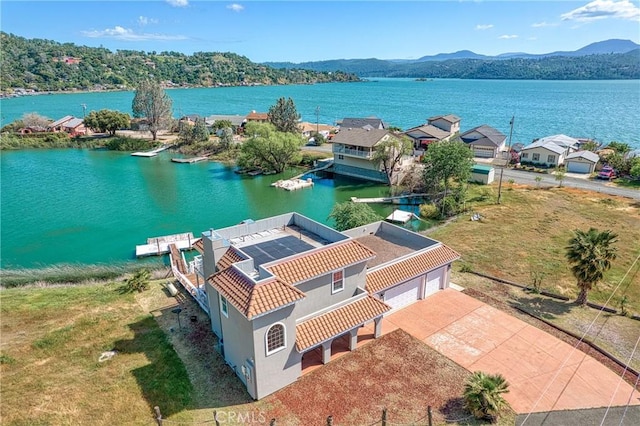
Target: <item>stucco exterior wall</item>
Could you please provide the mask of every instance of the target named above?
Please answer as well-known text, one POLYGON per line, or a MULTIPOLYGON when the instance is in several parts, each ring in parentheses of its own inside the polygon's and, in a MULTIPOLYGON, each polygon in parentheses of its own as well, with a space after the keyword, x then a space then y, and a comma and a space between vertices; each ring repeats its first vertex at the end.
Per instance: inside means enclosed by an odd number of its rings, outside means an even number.
POLYGON ((332 294, 332 273, 328 273, 308 281, 296 285, 296 288, 305 293, 306 297, 302 300, 297 302, 295 306, 294 313, 295 318, 298 319, 314 313, 327 307, 337 304, 353 297, 357 292, 357 286, 364 288, 366 279, 366 262, 362 262, 344 269, 343 280, 344 278, 344 289, 336 293, 332 294))
POLYGON ((245 385, 250 394, 254 398, 258 397, 252 391, 251 383, 247 384, 247 381, 242 372, 241 366, 245 364, 246 360, 254 358, 255 349, 253 345, 254 341, 251 337, 253 333, 253 327, 250 321, 232 306, 231 303, 228 303, 228 318, 223 315, 220 316, 221 323, 224 357, 225 360, 238 376, 245 385))
POLYGON ((256 399, 261 399, 300 378, 302 356, 297 350, 295 344, 295 320, 292 314, 295 306, 289 306, 257 318, 253 322, 253 332, 252 337, 255 350, 254 358, 256 367, 255 371, 256 399), (278 323, 283 324, 285 328, 285 348, 276 352, 267 355, 266 336, 270 327, 278 323))
POLYGON ((217 337, 220 338, 222 334, 222 331, 220 319, 219 294, 208 282, 205 285, 208 302, 210 315, 211 325, 212 330, 217 337))

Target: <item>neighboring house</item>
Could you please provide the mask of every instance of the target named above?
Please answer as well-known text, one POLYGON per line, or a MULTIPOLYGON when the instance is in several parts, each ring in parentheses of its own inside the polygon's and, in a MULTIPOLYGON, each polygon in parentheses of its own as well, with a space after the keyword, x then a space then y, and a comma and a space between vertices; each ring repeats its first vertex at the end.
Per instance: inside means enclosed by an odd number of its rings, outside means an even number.
POLYGON ((69 115, 64 117, 49 124, 48 131, 57 132, 65 132, 72 136, 76 136, 86 134, 86 129, 84 125, 83 119, 77 118, 69 115))
POLYGON ((567 155, 577 150, 579 146, 579 140, 560 134, 541 138, 523 148, 520 153, 520 161, 523 163, 530 163, 536 165, 540 165, 548 167, 557 167, 563 164, 567 155))
MULTIPOLYGON (((448 287, 451 263, 460 257, 456 252, 439 242, 386 222, 378 222, 343 232, 335 230, 296 213, 289 213, 256 221, 247 221, 232 227, 204 232, 197 248, 202 252, 190 264, 191 278, 197 282, 194 293, 205 294, 212 329, 218 338, 220 352, 254 399, 260 399, 297 380, 306 365, 320 354, 323 364, 329 362, 334 348, 346 337, 352 351, 366 332, 362 327, 370 324, 375 338, 381 335, 381 320, 384 315, 448 287)), ((182 281, 186 275, 179 274, 182 281)))
POLYGON ((435 142, 445 141, 449 139, 460 131, 460 118, 454 115, 450 115, 437 116, 428 118, 426 124, 408 129, 403 134, 410 138, 413 142, 415 149, 423 151, 427 149, 428 145, 435 142))
POLYGON ((245 117, 247 122, 257 122, 264 123, 268 122, 268 113, 265 113, 257 112, 254 110, 245 117))
POLYGON ((416 150, 426 150, 429 144, 447 140, 451 137, 450 133, 432 125, 425 124, 420 126, 409 129, 403 133, 405 135, 413 141, 413 145, 416 150))
POLYGON ((382 169, 381 165, 372 160, 375 150, 375 146, 380 143, 395 137, 389 131, 381 129, 348 128, 342 130, 335 135, 332 140, 333 144, 332 148, 334 159, 333 173, 368 180, 385 183, 389 183, 386 173, 382 169))
POLYGON ((453 135, 460 132, 460 124, 461 120, 459 117, 452 114, 436 116, 427 119, 427 124, 434 126, 448 132, 449 134, 453 135))
POLYGON ((321 133, 326 139, 331 132, 337 129, 333 126, 323 124, 319 124, 307 122, 301 122, 298 126, 303 136, 307 138, 311 137, 311 135, 317 132, 321 133))
POLYGON ((370 117, 368 118, 345 118, 337 123, 340 130, 345 130, 349 129, 362 128, 372 130, 370 129, 375 129, 382 130, 387 128, 385 124, 381 119, 374 117, 370 117))
POLYGON ((234 133, 238 133, 239 131, 246 122, 246 116, 236 115, 211 115, 205 118, 205 124, 210 128, 214 127, 215 123, 219 121, 228 121, 231 123, 234 133))
POLYGON ((591 174, 595 172, 595 168, 600 158, 598 154, 590 151, 577 151, 566 156, 565 161, 565 168, 567 172, 591 174))
POLYGON ((557 145, 553 142, 549 142, 544 144, 540 144, 537 142, 523 148, 520 153, 520 159, 521 163, 527 163, 549 167, 556 167, 564 163, 566 149, 557 145))
POLYGON ((487 125, 481 125, 465 132, 460 135, 461 140, 471 148, 475 157, 486 158, 495 158, 499 156, 501 152, 506 151, 506 137, 503 133, 496 129, 487 125))
POLYGON ((48 128, 41 126, 29 126, 22 128, 17 131, 21 134, 28 134, 46 132, 48 128))

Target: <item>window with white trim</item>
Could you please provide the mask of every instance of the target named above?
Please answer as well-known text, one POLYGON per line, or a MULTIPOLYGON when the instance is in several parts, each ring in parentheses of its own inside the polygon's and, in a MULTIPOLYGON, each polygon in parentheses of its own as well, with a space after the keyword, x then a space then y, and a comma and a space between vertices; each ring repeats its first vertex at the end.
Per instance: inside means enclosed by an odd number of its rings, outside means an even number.
POLYGON ((269 328, 266 334, 266 341, 267 355, 274 353, 286 347, 286 343, 285 328, 284 324, 276 323, 269 328))
POLYGON ((332 273, 332 294, 334 294, 344 290, 344 283, 343 270, 341 270, 332 273))
POLYGON ((528 158, 528 153, 521 153, 521 158, 528 158))
POLYGON ((532 156, 532 160, 535 161, 539 161, 540 159, 540 154, 538 153, 533 153, 532 156))
POLYGON ((220 310, 224 316, 228 318, 228 302, 226 298, 224 296, 220 295, 220 310))
POLYGON ((555 163, 555 159, 556 159, 555 155, 548 155, 547 163, 551 163, 553 164, 555 163))

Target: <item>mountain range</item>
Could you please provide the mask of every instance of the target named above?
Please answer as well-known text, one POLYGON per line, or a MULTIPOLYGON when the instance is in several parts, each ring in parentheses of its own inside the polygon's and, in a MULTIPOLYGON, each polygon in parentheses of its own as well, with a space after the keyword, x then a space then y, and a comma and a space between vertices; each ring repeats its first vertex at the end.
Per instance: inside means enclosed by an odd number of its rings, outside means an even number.
POLYGON ((374 58, 364 59, 340 59, 299 63, 283 62, 267 62, 263 64, 274 68, 314 70, 326 72, 339 71, 353 73, 361 77, 403 77, 426 78, 492 78, 525 79, 640 79, 640 45, 630 40, 612 39, 594 43, 574 51, 558 51, 542 54, 533 54, 517 52, 505 53, 495 56, 481 55, 468 50, 425 56, 418 59, 403 59, 383 60, 374 58))

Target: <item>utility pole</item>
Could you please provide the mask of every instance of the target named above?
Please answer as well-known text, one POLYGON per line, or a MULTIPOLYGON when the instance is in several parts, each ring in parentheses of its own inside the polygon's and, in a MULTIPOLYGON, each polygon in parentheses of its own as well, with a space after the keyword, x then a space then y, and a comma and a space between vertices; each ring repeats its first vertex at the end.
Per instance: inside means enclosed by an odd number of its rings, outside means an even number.
POLYGON ((87 105, 84 103, 81 104, 81 105, 83 109, 83 121, 86 117, 86 111, 87 105))
POLYGON ((514 121, 514 117, 513 115, 510 121, 510 127, 509 140, 508 145, 507 158, 504 165, 501 169, 501 173, 500 173, 498 193, 497 204, 500 204, 501 200, 501 192, 503 177, 504 168, 507 167, 510 162, 511 156, 511 144, 513 129, 514 121))
POLYGON ((320 109, 319 106, 317 106, 315 111, 316 113, 316 133, 319 133, 319 113, 320 109))

